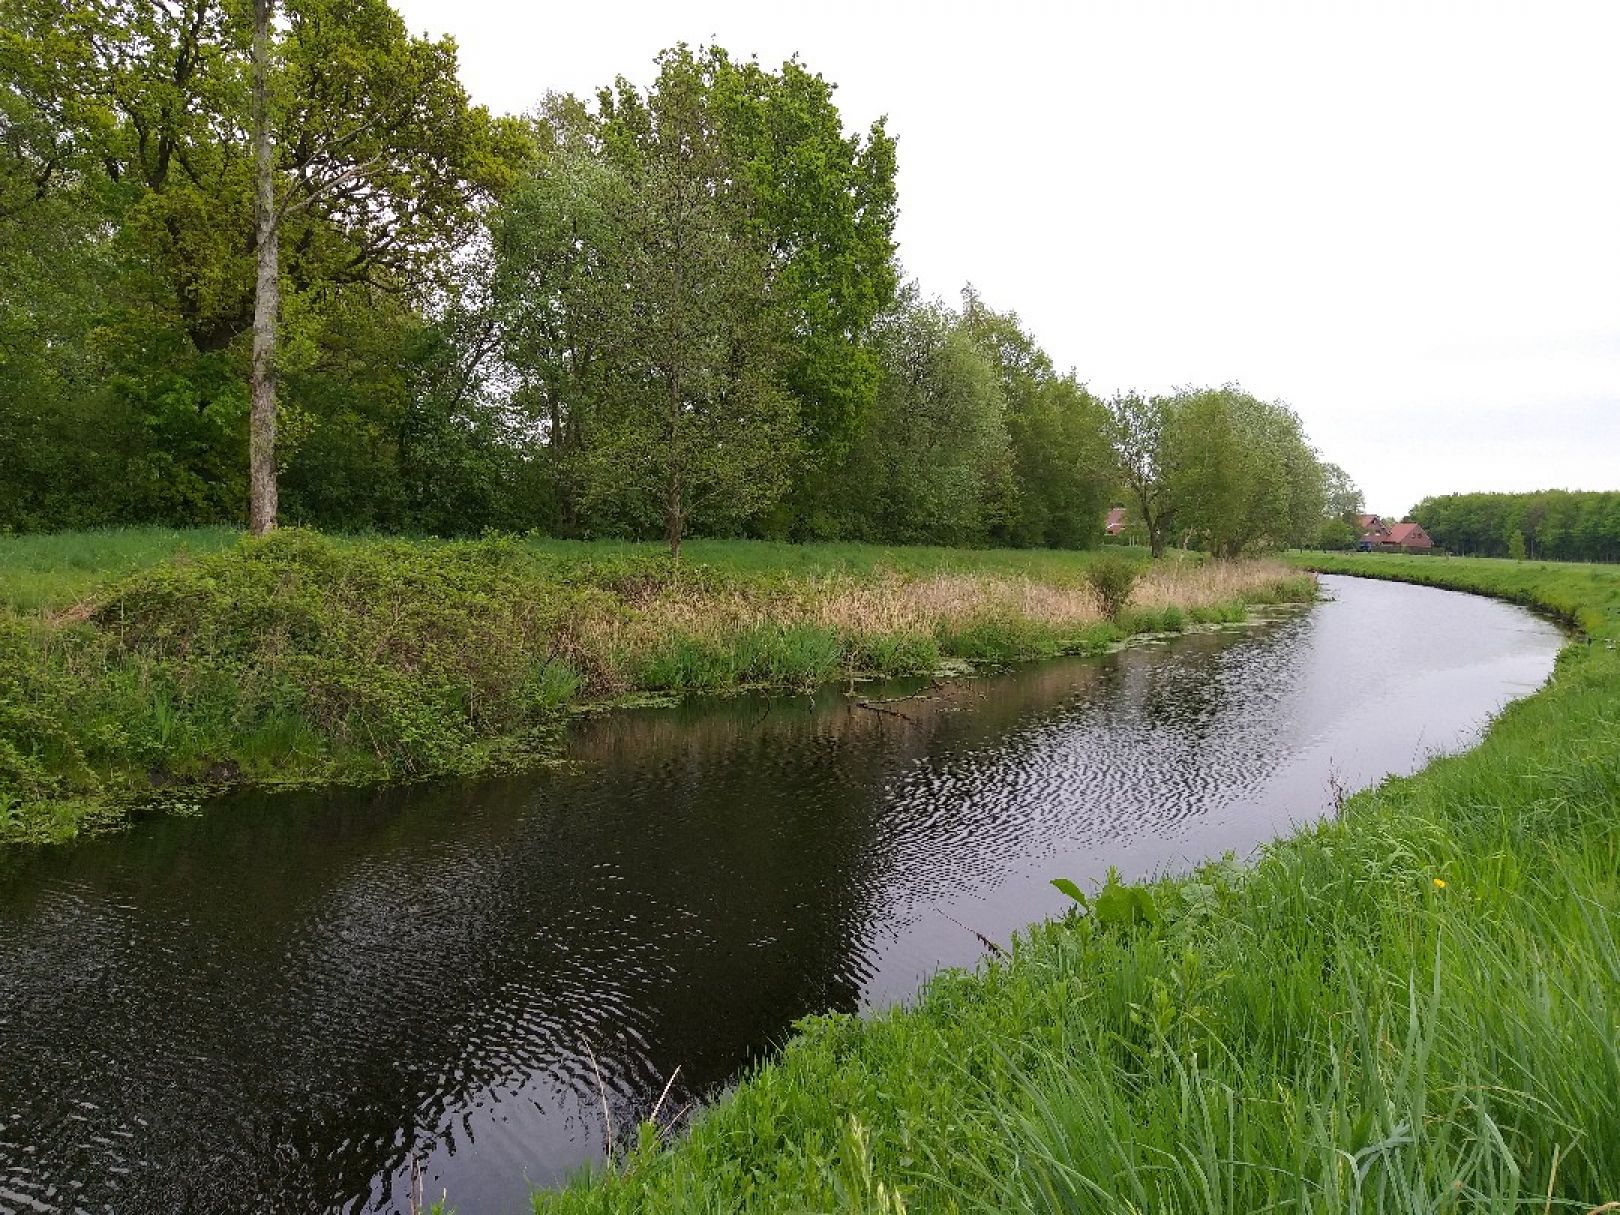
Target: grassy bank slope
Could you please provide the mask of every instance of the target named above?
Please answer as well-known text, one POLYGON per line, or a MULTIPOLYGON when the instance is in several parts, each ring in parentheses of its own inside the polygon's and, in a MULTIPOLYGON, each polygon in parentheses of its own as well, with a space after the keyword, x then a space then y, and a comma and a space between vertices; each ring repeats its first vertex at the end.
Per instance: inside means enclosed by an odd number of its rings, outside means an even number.
POLYGON ((1509 559, 1416 557, 1376 553, 1291 553, 1284 559, 1302 569, 1435 586, 1483 594, 1548 611, 1581 629, 1589 637, 1611 639, 1620 633, 1620 566, 1579 563, 1519 561, 1509 559))
POLYGON ((1547 689, 1506 709, 1478 749, 1351 799, 1338 819, 1271 846, 1253 866, 1214 865, 1146 888, 1146 900, 1115 891, 1065 921, 1033 927, 1008 961, 936 978, 916 1008, 870 1018, 821 1017, 667 1149, 650 1133, 607 1174, 534 1201, 540 1212, 1024 1211, 1128 1212, 1586 1212, 1620 1198, 1620 652, 1620 570, 1389 558, 1313 561, 1325 569, 1403 576, 1535 602, 1580 620, 1591 636, 1568 646, 1547 689))
POLYGON ((246 781, 387 779, 480 771, 529 757, 546 744, 569 707, 638 695, 722 691, 748 686, 800 686, 869 674, 929 674, 949 661, 997 663, 1103 648, 1127 634, 1241 617, 1246 603, 1309 595, 1307 577, 1275 565, 1158 564, 1142 582, 1125 613, 1107 620, 1086 575, 1092 557, 1076 554, 695 542, 679 567, 644 546, 569 544, 508 539, 465 542, 341 539, 294 531, 252 542, 217 533, 140 532, 0 540, 0 838, 59 839, 156 795, 194 799, 203 788, 246 781))

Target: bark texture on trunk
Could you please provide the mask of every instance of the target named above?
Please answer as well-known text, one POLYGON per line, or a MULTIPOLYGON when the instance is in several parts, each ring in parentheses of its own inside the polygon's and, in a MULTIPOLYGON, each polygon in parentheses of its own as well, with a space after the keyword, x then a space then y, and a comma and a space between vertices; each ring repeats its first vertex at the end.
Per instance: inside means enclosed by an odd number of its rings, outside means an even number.
POLYGON ((670 414, 670 460, 665 502, 666 536, 672 559, 678 561, 683 531, 683 490, 681 456, 681 412, 678 370, 668 378, 668 398, 670 414))
POLYGON ((255 0, 252 101, 256 172, 256 280, 252 353, 250 431, 250 531, 255 535, 265 535, 276 527, 278 496, 275 449, 277 413, 276 396, 276 344, 279 303, 279 226, 275 208, 273 147, 269 107, 269 40, 274 0, 255 0))

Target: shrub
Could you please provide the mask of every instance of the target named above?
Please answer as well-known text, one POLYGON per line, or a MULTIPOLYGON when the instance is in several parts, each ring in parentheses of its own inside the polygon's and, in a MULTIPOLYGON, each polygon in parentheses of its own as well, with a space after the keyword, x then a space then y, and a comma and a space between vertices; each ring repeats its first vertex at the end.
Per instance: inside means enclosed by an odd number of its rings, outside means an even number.
POLYGON ((1086 577, 1098 599, 1100 608, 1109 619, 1117 619, 1125 609, 1142 571, 1138 564, 1114 554, 1102 554, 1087 567, 1086 577))

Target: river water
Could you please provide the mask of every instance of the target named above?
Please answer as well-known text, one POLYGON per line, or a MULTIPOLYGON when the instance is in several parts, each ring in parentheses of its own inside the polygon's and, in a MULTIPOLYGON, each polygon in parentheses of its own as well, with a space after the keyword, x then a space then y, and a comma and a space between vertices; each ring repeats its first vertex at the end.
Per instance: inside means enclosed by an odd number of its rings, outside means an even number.
POLYGON ((1329 601, 1240 630, 1196 634, 1095 659, 1062 660, 939 687, 862 687, 866 708, 837 690, 794 698, 749 697, 609 715, 578 727, 562 768, 491 780, 394 789, 232 797, 194 818, 169 818, 63 849, 0 853, 0 1211, 237 1212, 405 1210, 411 1157, 465 1215, 525 1209, 530 1186, 555 1183, 600 1153, 602 1133, 594 1054, 618 1125, 644 1114, 678 1065, 668 1109, 712 1094, 784 1037, 802 1014, 903 1001, 940 965, 974 965, 983 948, 968 927, 997 939, 1065 907, 1050 878, 1096 882, 1114 865, 1133 878, 1255 845, 1332 810, 1333 797, 1471 743, 1497 708, 1543 683, 1563 638, 1553 625, 1506 604, 1430 589, 1328 577, 1329 601))

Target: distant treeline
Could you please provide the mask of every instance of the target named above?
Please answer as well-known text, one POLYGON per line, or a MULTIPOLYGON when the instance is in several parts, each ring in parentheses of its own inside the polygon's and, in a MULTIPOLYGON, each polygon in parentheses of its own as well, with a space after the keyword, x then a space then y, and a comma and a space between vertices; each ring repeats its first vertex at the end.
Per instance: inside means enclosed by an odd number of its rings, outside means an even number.
MULTIPOLYGON (((386 0, 283 0, 273 30, 271 96, 280 294, 276 379, 281 518, 329 530, 464 534, 495 530, 591 537, 727 536, 1075 547, 1097 543, 1108 507, 1128 500, 1150 539, 1236 551, 1314 538, 1343 475, 1320 462, 1291 411, 1229 388, 1103 402, 1051 359, 1014 315, 965 290, 959 308, 906 287, 895 249, 895 144, 882 123, 847 133, 829 82, 794 59, 774 71, 712 47, 666 51, 647 87, 620 78, 589 99, 553 95, 522 119, 473 107, 458 79, 455 44, 412 37, 386 0)), ((0 0, 0 529, 241 522, 245 515, 257 227, 247 13, 224 0, 0 0)))
POLYGON ((1469 493, 1426 498, 1411 511, 1439 545, 1457 554, 1578 561, 1620 561, 1620 491, 1591 492, 1554 490, 1529 493, 1469 493))

